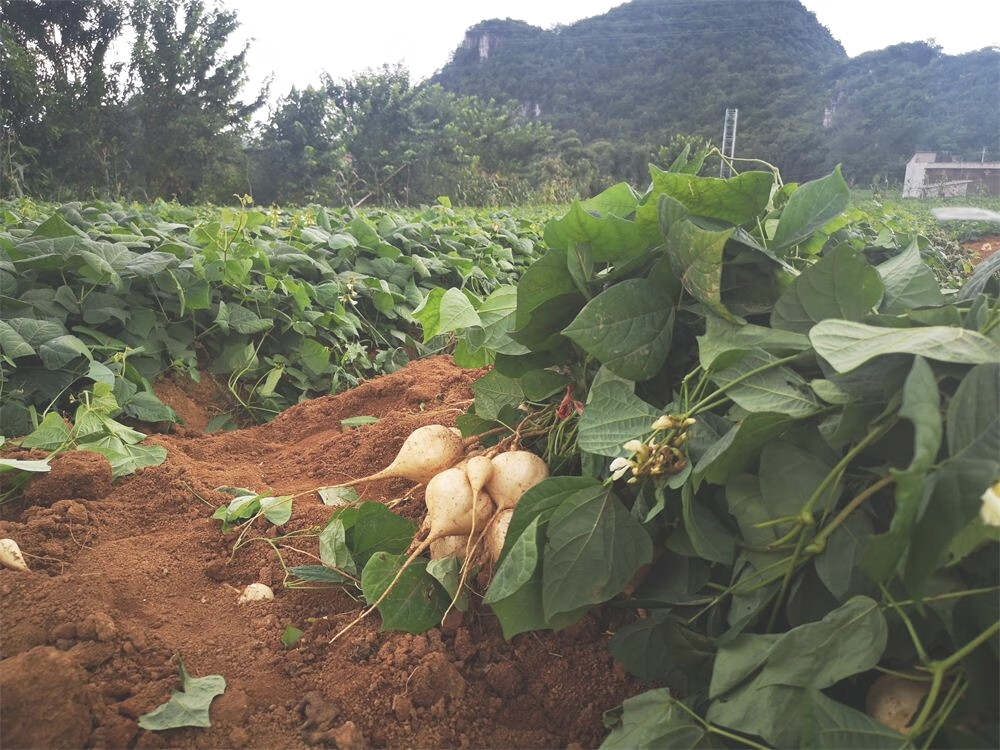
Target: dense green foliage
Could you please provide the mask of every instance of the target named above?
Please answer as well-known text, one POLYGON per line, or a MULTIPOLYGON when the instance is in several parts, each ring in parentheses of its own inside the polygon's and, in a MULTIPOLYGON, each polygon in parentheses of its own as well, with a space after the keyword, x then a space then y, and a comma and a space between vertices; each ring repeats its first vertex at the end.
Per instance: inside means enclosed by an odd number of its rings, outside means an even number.
POLYGON ((411 358, 438 350, 445 342, 419 341, 415 314, 429 292, 447 287, 456 296, 487 294, 498 285, 511 283, 534 255, 539 226, 501 213, 474 218, 458 216, 445 205, 403 215, 382 210, 333 212, 316 207, 289 214, 275 211, 191 209, 161 202, 148 207, 93 202, 51 206, 26 202, 2 204, 3 226, 0 235, 0 421, 7 437, 28 433, 39 416, 72 412, 72 404, 97 383, 111 388, 121 414, 149 423, 176 418, 151 392, 151 381, 173 371, 196 379, 203 368, 225 380, 244 417, 267 419, 303 398, 340 390, 369 377, 398 368, 411 358))
MULTIPOLYGON (((727 181, 653 169, 651 190, 639 196, 623 183, 573 208, 544 229, 547 252, 522 275, 515 289, 500 288, 461 318, 438 323, 424 335, 462 328, 467 357, 485 356, 495 367, 474 385, 475 405, 458 423, 470 435, 506 429, 547 457, 557 474, 529 490, 516 506, 498 567, 484 598, 509 637, 529 630, 567 628, 598 604, 639 608, 646 614, 613 635, 611 653, 631 673, 659 688, 631 699, 612 718, 607 747, 713 747, 719 742, 752 747, 995 747, 998 741, 1000 474, 1000 341, 999 260, 987 261, 958 289, 942 289, 923 260, 925 243, 899 234, 896 242, 847 215, 850 194, 839 171, 807 184, 782 186, 770 172, 748 172, 727 181), (911 674, 927 693, 906 737, 866 715, 865 694, 880 674, 911 674)), ((386 629, 421 630, 445 611, 448 597, 415 597, 448 577, 428 570, 411 574, 380 607, 386 629)), ((400 564, 393 549, 358 570, 369 603, 400 564)), ((328 532, 345 536, 335 513, 328 532)))
MULTIPOLYGON (((997 159, 995 123, 1000 121, 1000 104, 995 94, 1000 70, 1000 51, 988 50, 952 57, 925 43, 905 44, 850 59, 829 32, 800 3, 758 0, 724 3, 689 0, 633 0, 602 15, 544 32, 521 22, 493 20, 473 26, 447 66, 432 80, 457 93, 521 102, 526 111, 589 144, 603 140, 606 150, 652 152, 676 133, 688 133, 719 142, 725 108, 736 107, 740 112, 736 151, 775 163, 791 179, 813 178, 842 162, 847 179, 865 185, 878 178, 900 183, 905 163, 916 149, 948 151, 978 160, 984 147, 988 158, 997 159), (488 58, 481 59, 481 46, 488 50, 488 58), (822 124, 829 109, 829 128, 822 124)), ((615 175, 643 185, 645 164, 641 158, 616 170, 615 175)))

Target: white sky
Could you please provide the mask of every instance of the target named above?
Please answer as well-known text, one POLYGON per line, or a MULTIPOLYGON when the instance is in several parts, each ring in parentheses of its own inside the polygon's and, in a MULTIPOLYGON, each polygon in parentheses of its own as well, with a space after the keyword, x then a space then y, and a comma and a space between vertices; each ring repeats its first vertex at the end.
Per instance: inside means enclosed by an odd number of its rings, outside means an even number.
MULTIPOLYGON (((271 100, 288 93, 291 86, 317 85, 324 70, 335 80, 347 78, 366 69, 399 62, 408 68, 414 81, 427 78, 446 63, 450 53, 461 43, 465 30, 483 19, 511 17, 544 28, 602 14, 623 1, 617 0, 369 0, 221 0, 237 12, 241 24, 234 41, 252 40, 249 56, 249 92, 257 90, 265 78, 272 74, 271 100)), ((950 55, 1000 44, 1000 4, 992 0, 802 0, 805 4, 843 45, 850 56, 898 43, 933 39, 950 55)))

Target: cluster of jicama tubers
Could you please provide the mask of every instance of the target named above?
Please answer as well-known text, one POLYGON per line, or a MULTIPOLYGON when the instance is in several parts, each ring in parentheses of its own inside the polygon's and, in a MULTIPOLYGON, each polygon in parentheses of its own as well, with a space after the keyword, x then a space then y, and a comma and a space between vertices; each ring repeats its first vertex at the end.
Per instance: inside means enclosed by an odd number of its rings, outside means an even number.
POLYGON ((426 515, 410 549, 410 553, 393 580, 379 598, 335 636, 335 640, 378 607, 414 560, 429 549, 433 558, 454 556, 463 558, 460 591, 478 550, 483 549, 486 561, 497 561, 502 550, 513 509, 525 491, 549 476, 549 469, 545 461, 530 451, 514 450, 465 456, 466 444, 458 430, 440 425, 427 425, 417 429, 407 437, 393 462, 382 471, 347 484, 399 476, 426 484, 425 495, 426 515))

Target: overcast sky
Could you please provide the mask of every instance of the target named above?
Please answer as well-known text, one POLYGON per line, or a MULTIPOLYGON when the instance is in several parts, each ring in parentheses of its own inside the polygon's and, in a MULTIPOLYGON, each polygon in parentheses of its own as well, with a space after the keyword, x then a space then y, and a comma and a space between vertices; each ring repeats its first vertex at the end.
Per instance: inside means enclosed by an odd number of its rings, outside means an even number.
MULTIPOLYGON (((349 77, 368 68, 401 63, 408 68, 414 81, 428 77, 445 64, 450 53, 460 44, 467 28, 486 18, 513 18, 546 28, 600 14, 623 3, 619 0, 436 0, 429 2, 408 0, 223 0, 224 4, 237 12, 241 25, 237 35, 241 41, 251 38, 249 91, 257 90, 265 78, 272 75, 271 100, 287 93, 292 86, 318 85, 323 70, 336 80, 349 77)), ((1000 44, 1000 5, 992 0, 802 0, 852 56, 898 43, 934 39, 950 55, 1000 44)), ((735 0, 706 0, 717 2, 723 15, 725 5, 735 0)))

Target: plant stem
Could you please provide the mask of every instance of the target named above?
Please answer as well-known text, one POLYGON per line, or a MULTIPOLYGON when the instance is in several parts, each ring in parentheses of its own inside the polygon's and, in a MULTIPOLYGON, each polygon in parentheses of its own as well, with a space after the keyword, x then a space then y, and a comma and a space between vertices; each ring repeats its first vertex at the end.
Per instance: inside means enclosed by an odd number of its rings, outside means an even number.
POLYGON ((853 511, 884 487, 895 482, 896 476, 889 474, 870 486, 860 493, 847 504, 834 519, 817 534, 812 542, 824 545, 829 537, 839 526, 843 524, 853 511))
POLYGON ((921 662, 926 664, 929 660, 927 654, 911 620, 893 599, 887 588, 881 583, 880 588, 885 599, 889 601, 889 606, 897 613, 904 623, 919 658, 921 662))

